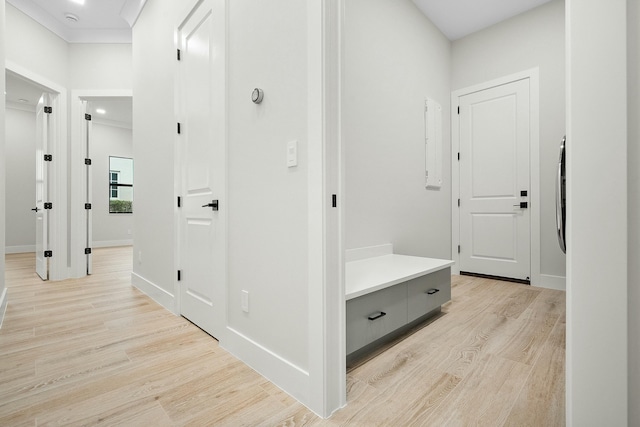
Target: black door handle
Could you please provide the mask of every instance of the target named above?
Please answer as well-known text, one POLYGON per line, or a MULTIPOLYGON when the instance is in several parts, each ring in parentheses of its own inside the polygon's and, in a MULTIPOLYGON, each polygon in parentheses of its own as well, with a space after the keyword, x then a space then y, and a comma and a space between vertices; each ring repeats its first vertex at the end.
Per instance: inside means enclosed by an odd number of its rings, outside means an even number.
POLYGON ((432 289, 431 289, 426 292, 428 295, 432 295, 440 291, 438 290, 440 289, 436 289, 434 288, 432 289))
POLYGON ((218 211, 219 209, 219 205, 218 200, 212 200, 212 202, 201 206, 204 207, 211 207, 213 211, 218 211))
POLYGON ((38 207, 36 207, 30 210, 37 212, 39 211, 38 207))

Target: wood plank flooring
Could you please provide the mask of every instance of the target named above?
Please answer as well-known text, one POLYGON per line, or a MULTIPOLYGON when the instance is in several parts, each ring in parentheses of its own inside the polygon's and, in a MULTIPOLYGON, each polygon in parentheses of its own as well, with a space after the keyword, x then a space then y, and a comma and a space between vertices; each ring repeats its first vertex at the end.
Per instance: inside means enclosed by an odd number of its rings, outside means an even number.
POLYGON ((43 282, 34 274, 34 254, 7 254, 6 270, 9 304, 0 333, 0 426, 86 425, 161 426, 513 426, 564 426, 565 330, 565 293, 516 284, 463 276, 453 276, 452 302, 444 306, 441 315, 372 355, 348 367, 347 406, 324 421, 218 346, 218 342, 184 319, 173 315, 130 285, 132 248, 107 248, 94 250, 94 274, 90 277, 59 282, 43 282))

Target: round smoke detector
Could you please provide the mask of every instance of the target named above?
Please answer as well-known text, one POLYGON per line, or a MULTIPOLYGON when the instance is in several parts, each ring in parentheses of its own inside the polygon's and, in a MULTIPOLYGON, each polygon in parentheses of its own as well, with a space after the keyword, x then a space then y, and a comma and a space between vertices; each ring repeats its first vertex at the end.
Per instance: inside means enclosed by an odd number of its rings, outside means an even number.
POLYGON ((70 13, 65 13, 65 18, 67 21, 74 22, 74 23, 79 21, 79 19, 77 15, 70 13))

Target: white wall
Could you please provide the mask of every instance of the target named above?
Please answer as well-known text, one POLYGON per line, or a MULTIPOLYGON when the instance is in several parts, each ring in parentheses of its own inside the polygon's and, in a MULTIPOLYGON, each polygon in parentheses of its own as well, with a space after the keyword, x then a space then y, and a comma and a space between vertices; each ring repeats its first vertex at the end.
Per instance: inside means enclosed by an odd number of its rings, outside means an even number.
POLYGON ((280 0, 267 3, 247 1, 229 2, 229 60, 228 89, 229 141, 228 145, 229 253, 228 322, 230 327, 254 341, 263 345, 301 369, 308 370, 307 337, 307 185, 306 96, 307 84, 306 3, 298 0, 280 0), (286 143, 297 139, 299 162, 297 168, 286 168, 286 143), (241 312, 240 296, 243 289, 249 291, 252 299, 251 315, 241 312), (259 107, 250 102, 249 95, 254 86, 265 90, 265 99, 259 107))
MULTIPOLYGON (((0 77, 0 327, 7 307, 5 276, 5 227, 1 226, 5 221, 5 209, 6 205, 5 194, 5 166, 6 162, 5 147, 5 79, 0 77)), ((5 1, 0 6, 0 69, 5 69, 5 1)))
POLYGON ((451 44, 410 0, 348 0, 346 4, 343 103, 343 127, 346 179, 346 248, 350 249, 392 242, 396 253, 449 259, 451 255, 451 211, 450 106, 451 44), (443 111, 443 187, 439 190, 425 190, 425 144, 424 103, 427 96, 441 104, 443 111))
POLYGON ((629 343, 629 403, 629 425, 640 425, 640 406, 631 402, 640 402, 640 261, 640 196, 640 119, 640 59, 640 6, 637 0, 628 0, 627 5, 628 44, 627 48, 628 56, 628 152, 628 201, 629 205, 628 216, 629 225, 628 270, 628 293, 629 331, 628 335, 629 343))
MULTIPOLYGON (((628 243, 635 240, 628 239, 627 204, 627 126, 627 61, 626 0, 612 0, 605 2, 586 2, 579 0, 567 0, 567 138, 571 143, 567 147, 567 420, 567 426, 628 426, 629 405, 638 405, 638 400, 628 402, 628 348, 627 344, 628 254, 628 243)), ((637 180, 631 187, 637 192, 637 180)), ((633 169, 639 166, 631 159, 633 169)), ((637 114, 631 118, 637 124, 637 114)), ((631 222, 637 227, 637 218, 631 222)))
POLYGON ((564 0, 554 0, 535 9, 456 41, 452 45, 452 89, 457 90, 529 69, 539 67, 540 95, 540 114, 539 118, 540 144, 539 156, 540 160, 540 271, 543 276, 565 276, 565 257, 559 248, 556 234, 555 215, 555 179, 560 141, 565 132, 565 49, 564 0))
POLYGON ((109 214, 109 156, 133 158, 132 129, 101 124, 95 119, 92 126, 92 174, 93 192, 92 204, 93 224, 93 247, 114 246, 132 244, 133 232, 133 215, 124 213, 116 214, 109 214))
POLYGON ((36 129, 36 115, 34 111, 28 111, 24 109, 6 108, 6 136, 5 143, 6 157, 11 160, 6 164, 5 174, 6 182, 10 183, 6 188, 6 230, 5 243, 7 253, 35 252, 35 215, 30 211, 35 205, 35 151, 36 129))
POLYGON ((69 77, 70 87, 75 90, 82 89, 98 90, 113 89, 132 89, 132 44, 69 44, 69 77))
POLYGON ((163 302, 170 310, 175 311, 174 248, 177 243, 174 239, 174 139, 176 123, 174 112, 174 54, 175 50, 173 29, 179 4, 165 0, 147 1, 147 3, 133 29, 133 85, 134 89, 133 118, 135 125, 133 131, 133 150, 136 160, 136 207, 133 218, 135 232, 133 273, 134 283, 157 300, 163 302))
MULTIPOLYGON (((309 336, 310 324, 322 319, 310 319, 308 245, 309 160, 321 164, 321 160, 308 155, 308 85, 309 37, 319 37, 308 26, 308 2, 297 0, 275 0, 268 2, 236 0, 227 3, 228 65, 227 83, 228 149, 228 207, 228 236, 227 331, 219 343, 288 392, 321 414, 328 410, 312 400, 310 383, 322 384, 324 379, 309 361, 310 341, 322 342, 323 336, 309 336), (298 140, 298 167, 286 168, 287 141, 298 140), (265 98, 260 107, 251 103, 250 94, 254 87, 264 88, 265 98), (240 290, 249 290, 251 297, 249 315, 241 311, 240 290)), ((134 98, 134 157, 136 161, 136 202, 134 212, 134 284, 169 308, 176 310, 175 214, 177 208, 175 198, 174 153, 176 126, 174 90, 176 68, 174 30, 186 12, 187 4, 168 0, 155 0, 147 3, 134 28, 133 36, 134 98)))
POLYGON ((5 1, 6 9, 6 59, 53 82, 66 87, 68 82, 68 44, 62 39, 5 1))

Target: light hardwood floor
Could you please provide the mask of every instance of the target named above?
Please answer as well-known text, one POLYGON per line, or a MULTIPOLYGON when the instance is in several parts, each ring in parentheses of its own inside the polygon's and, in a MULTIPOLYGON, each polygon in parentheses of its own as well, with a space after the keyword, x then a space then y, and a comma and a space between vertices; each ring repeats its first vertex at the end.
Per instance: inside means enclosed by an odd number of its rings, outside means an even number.
POLYGON ((85 425, 166 426, 471 426, 564 426, 565 293, 479 278, 453 276, 452 302, 444 306, 443 314, 372 356, 349 367, 347 389, 348 405, 328 420, 321 419, 218 346, 217 342, 185 319, 174 316, 131 286, 130 279, 132 253, 130 248, 95 249, 94 254, 94 274, 88 278, 44 283, 34 274, 34 254, 7 255, 6 271, 9 305, 0 333, 0 426, 85 425))

